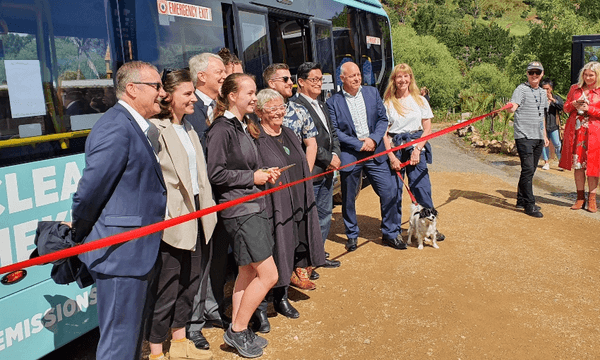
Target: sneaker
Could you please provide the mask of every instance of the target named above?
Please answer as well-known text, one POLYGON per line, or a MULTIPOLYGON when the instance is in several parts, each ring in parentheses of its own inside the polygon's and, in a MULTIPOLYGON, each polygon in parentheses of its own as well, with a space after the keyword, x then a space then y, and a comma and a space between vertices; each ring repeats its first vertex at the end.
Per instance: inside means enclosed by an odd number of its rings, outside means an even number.
POLYGON ((544 170, 549 170, 550 168, 550 167, 549 163, 545 163, 542 168, 544 170))
POLYGON ((225 343, 230 346, 236 349, 241 356, 249 358, 254 358, 262 356, 263 352, 262 348, 252 341, 252 335, 250 335, 251 331, 249 329, 239 332, 234 332, 231 325, 224 334, 223 337, 225 343))
POLYGON ((265 348, 268 344, 268 340, 265 338, 257 334, 253 331, 250 329, 248 329, 249 331, 250 338, 252 339, 253 343, 261 348, 265 348))

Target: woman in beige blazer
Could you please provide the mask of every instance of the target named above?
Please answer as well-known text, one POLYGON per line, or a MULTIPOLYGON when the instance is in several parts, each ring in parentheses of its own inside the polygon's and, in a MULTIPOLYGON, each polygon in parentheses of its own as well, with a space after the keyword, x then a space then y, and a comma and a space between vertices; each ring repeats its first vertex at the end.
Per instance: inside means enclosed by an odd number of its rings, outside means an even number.
MULTIPOLYGON (((153 311, 150 322, 148 339, 150 343, 151 359, 164 359, 162 343, 167 340, 172 328, 172 337, 170 351, 170 359, 212 359, 212 353, 208 350, 199 350, 186 336, 185 326, 191 317, 193 301, 201 282, 202 275, 208 273, 207 265, 209 257, 209 249, 208 245, 217 221, 216 213, 201 217, 198 221, 189 221, 164 230, 157 266, 158 274, 151 290, 153 311)), ((163 71, 162 83, 167 95, 161 102, 162 111, 157 118, 149 120, 160 130, 160 149, 158 154, 167 190, 167 204, 166 219, 173 218, 215 205, 210 184, 207 176, 205 160, 198 136, 189 122, 184 119, 185 115, 193 113, 194 109, 193 105, 197 101, 189 70, 163 71)))

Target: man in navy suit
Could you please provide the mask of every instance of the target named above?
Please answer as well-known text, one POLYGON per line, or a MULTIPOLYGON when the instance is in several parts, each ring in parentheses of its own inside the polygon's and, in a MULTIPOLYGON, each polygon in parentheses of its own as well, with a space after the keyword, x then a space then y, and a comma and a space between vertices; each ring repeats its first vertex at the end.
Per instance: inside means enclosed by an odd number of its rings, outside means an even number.
MULTIPOLYGON (((354 62, 346 62, 341 67, 340 77, 343 84, 343 90, 333 95, 327 102, 333 126, 337 131, 341 149, 341 162, 343 166, 385 150, 384 144, 382 140, 388 126, 386 111, 379 93, 376 88, 368 86, 361 86, 361 75, 359 67, 354 62)), ((400 219, 397 208, 397 183, 386 160, 387 156, 378 157, 340 170, 342 190, 342 211, 346 233, 348 240, 345 248, 349 251, 354 251, 357 247, 357 238, 359 234, 359 229, 356 216, 355 200, 362 174, 364 170, 377 195, 380 196, 382 243, 397 249, 406 249, 406 245, 401 241, 398 230, 400 219)))
MULTIPOLYGON (((211 241, 207 244, 203 242, 201 252, 209 257, 203 259, 207 264, 202 268, 210 268, 210 273, 201 274, 202 282, 197 294, 194 298, 192 316, 187 328, 189 339, 193 341, 197 349, 208 350, 211 346, 202 333, 207 320, 224 327, 219 308, 223 300, 223 290, 226 278, 228 242, 219 240, 222 226, 218 225, 213 237, 219 239, 211 241)), ((221 87, 227 75, 224 63, 220 56, 210 53, 204 53, 193 56, 189 61, 189 67, 195 87, 195 94, 198 100, 194 105, 194 113, 186 115, 186 119, 190 122, 198 134, 204 153, 206 155, 206 132, 208 128, 207 119, 212 121, 212 115, 216 107, 216 101, 221 87)))
POLYGON ((189 61, 189 66, 195 88, 195 94, 198 100, 194 105, 194 113, 186 116, 186 120, 190 122, 198 135, 205 154, 206 154, 206 138, 205 133, 208 128, 207 119, 212 120, 212 114, 216 106, 216 100, 219 94, 220 89, 227 75, 223 60, 218 55, 210 53, 204 53, 193 56, 189 61))
MULTIPOLYGON (((116 94, 119 101, 101 117, 93 127, 86 141, 85 152, 86 166, 73 198, 72 213, 72 228, 75 241, 87 243, 109 236, 158 222, 164 219, 166 203, 166 190, 160 165, 157 158, 158 132, 146 119, 160 112, 160 99, 167 95, 162 88, 161 79, 155 67, 147 63, 135 61, 124 64, 116 73, 116 94)), ((101 334, 97 350, 96 360, 118 359, 135 360, 140 358, 142 323, 147 291, 157 257, 162 234, 158 232, 121 244, 82 254, 79 257, 89 270, 96 283, 98 320, 101 334)))

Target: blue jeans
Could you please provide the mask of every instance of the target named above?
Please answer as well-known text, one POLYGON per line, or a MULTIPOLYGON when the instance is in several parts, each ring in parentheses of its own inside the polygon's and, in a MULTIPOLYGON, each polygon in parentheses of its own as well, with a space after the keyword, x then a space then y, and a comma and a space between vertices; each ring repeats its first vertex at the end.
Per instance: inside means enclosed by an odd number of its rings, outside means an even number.
MULTIPOLYGON (((559 136, 559 131, 557 130, 553 130, 555 131, 547 132, 547 135, 549 139, 552 143, 554 147, 556 155, 557 155, 557 159, 560 160, 561 156, 561 144, 559 136)), ((549 147, 544 147, 543 152, 543 157, 544 161, 548 161, 549 159, 549 147)))
POLYGON ((313 183, 315 198, 318 214, 320 228, 322 237, 324 243, 327 239, 331 224, 333 204, 333 179, 332 175, 327 177, 322 177, 315 181, 313 183))

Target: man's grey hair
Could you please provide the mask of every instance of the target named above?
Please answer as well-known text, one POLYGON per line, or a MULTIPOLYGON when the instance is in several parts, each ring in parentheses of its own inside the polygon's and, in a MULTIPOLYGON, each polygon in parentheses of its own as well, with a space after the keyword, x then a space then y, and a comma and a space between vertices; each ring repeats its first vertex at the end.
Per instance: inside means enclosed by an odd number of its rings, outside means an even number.
POLYGON ((345 68, 350 65, 345 66, 346 64, 350 64, 351 63, 357 65, 354 62, 350 61, 349 61, 345 63, 340 66, 340 76, 346 75, 345 74, 345 68))
POLYGON ((258 92, 257 97, 257 106, 256 104, 257 109, 261 110, 263 109, 265 104, 271 101, 271 100, 280 99, 284 102, 286 102, 285 101, 282 95, 278 92, 272 89, 268 88, 267 88, 258 92))
POLYGON ((219 56, 215 54, 211 53, 201 53, 190 58, 189 63, 189 67, 192 78, 193 84, 195 87, 197 82, 198 76, 196 75, 200 72, 206 71, 207 67, 208 67, 210 58, 213 58, 223 62, 223 59, 219 56))
POLYGON ((120 100, 126 91, 126 87, 128 83, 137 82, 141 81, 141 71, 145 69, 150 69, 158 72, 157 68, 153 65, 149 63, 140 61, 132 61, 124 64, 119 68, 116 74, 116 97, 120 100))

